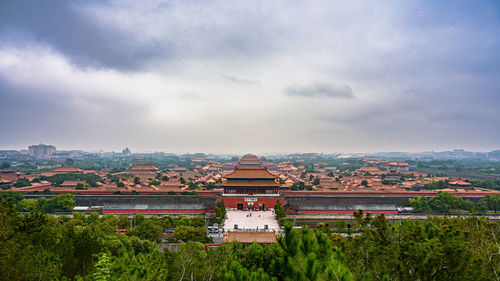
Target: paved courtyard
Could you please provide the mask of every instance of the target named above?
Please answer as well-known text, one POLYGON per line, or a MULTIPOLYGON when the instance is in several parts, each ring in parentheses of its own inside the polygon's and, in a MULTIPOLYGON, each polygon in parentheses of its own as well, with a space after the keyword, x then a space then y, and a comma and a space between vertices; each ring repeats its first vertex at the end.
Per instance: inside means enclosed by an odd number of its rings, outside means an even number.
POLYGON ((278 231, 279 227, 278 223, 274 215, 274 211, 239 211, 227 211, 226 215, 226 219, 223 227, 224 231, 233 230, 235 225, 238 225, 238 229, 243 230, 263 230, 267 224, 270 231, 274 230, 278 231))

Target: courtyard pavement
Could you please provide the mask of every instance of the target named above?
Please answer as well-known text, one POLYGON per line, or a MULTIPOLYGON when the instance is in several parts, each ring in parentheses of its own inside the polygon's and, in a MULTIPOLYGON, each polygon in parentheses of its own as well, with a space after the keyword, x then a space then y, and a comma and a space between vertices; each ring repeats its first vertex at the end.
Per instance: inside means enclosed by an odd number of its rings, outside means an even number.
POLYGON ((239 230, 255 231, 259 230, 263 230, 265 225, 268 225, 269 232, 273 230, 278 231, 279 229, 279 225, 276 219, 273 211, 226 211, 226 219, 223 228, 226 233, 229 230, 234 230, 234 225, 238 225, 239 230))

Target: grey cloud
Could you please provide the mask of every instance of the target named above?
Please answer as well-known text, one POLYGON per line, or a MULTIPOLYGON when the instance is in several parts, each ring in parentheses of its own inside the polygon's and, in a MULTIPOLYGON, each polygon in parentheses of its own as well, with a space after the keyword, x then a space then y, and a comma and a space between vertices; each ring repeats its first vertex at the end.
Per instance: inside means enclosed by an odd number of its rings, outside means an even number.
POLYGON ((318 83, 305 86, 300 86, 296 85, 288 87, 285 91, 285 95, 292 97, 302 97, 313 98, 317 97, 334 98, 343 98, 350 99, 354 98, 352 90, 349 86, 345 84, 341 85, 328 84, 322 83, 318 83))
MULTIPOLYGON (((0 79, 0 117, 8 133, 0 136, 0 146, 4 147, 50 139, 78 147, 121 146, 123 142, 134 142, 144 148, 166 146, 176 151, 198 149, 235 151, 266 150, 295 149, 328 151, 333 149, 358 150, 383 148, 388 149, 428 148, 462 146, 495 149, 500 141, 500 81, 497 77, 500 69, 499 5, 492 2, 461 4, 453 1, 427 2, 398 5, 354 5, 332 1, 318 2, 314 5, 297 3, 284 5, 274 2, 246 2, 174 1, 165 5, 149 2, 61 0, 43 1, 0 0, 0 48, 4 45, 20 49, 41 45, 53 50, 82 72, 89 68, 125 74, 149 74, 165 77, 164 94, 152 100, 146 96, 132 100, 115 100, 118 95, 102 92, 102 96, 91 95, 82 102, 71 97, 72 87, 67 87, 68 94, 51 94, 52 89, 13 86, 0 79), (156 117, 157 111, 173 112, 179 104, 169 102, 169 95, 174 95, 187 110, 178 116, 156 117), (318 77, 320 83, 289 85, 285 81, 303 81, 300 77, 318 77), (228 140, 225 127, 242 128, 231 135, 240 137, 228 140), (245 93, 230 99, 216 97, 239 90, 245 93), (210 140, 200 141, 190 133, 214 135, 210 140), (323 77, 335 77, 336 81, 347 81, 347 85, 330 83, 323 77), (259 85, 259 95, 246 94, 256 90, 250 85, 259 85), (239 111, 247 107, 253 110, 243 116, 239 111), (332 102, 306 103, 306 99, 332 102), (248 133, 256 130, 266 132, 257 135, 248 133), (265 120, 254 118, 267 113, 265 120), (151 110, 156 104, 161 110, 151 110), (168 90, 173 81, 172 93, 168 90)), ((111 79, 102 84, 114 85, 124 81, 111 79)), ((146 81, 143 86, 146 93, 151 84, 146 81)), ((35 82, 25 79, 28 87, 35 82)))
POLYGON ((221 77, 227 81, 238 84, 253 84, 253 85, 262 83, 258 80, 254 79, 242 78, 228 75, 224 75, 221 77))
POLYGON ((146 55, 143 50, 133 48, 120 32, 96 28, 90 20, 83 17, 77 12, 77 5, 83 3, 76 1, 53 0, 55 1, 4 1, 0 6, 0 41, 18 44, 30 44, 36 42, 47 44, 70 57, 73 63, 85 65, 108 65, 122 68, 126 67, 137 66, 137 60, 131 57, 142 57, 146 55), (19 39, 22 42, 11 42, 19 39))
MULTIPOLYGON (((67 1, 63 0, 43 1, 6 1, 0 2, 0 42, 11 42, 17 40, 27 40, 50 45, 69 58, 76 64, 119 69, 125 71, 139 71, 151 63, 161 61, 174 64, 184 59, 246 61, 250 57, 260 58, 271 55, 280 41, 276 34, 277 27, 270 15, 240 11, 238 5, 225 5, 223 10, 216 5, 189 3, 185 2, 164 4, 158 3, 145 3, 142 9, 134 7, 134 3, 130 3, 106 1, 67 1), (100 23, 96 12, 106 17, 121 17, 118 22, 100 23), (266 29, 255 22, 274 28, 266 29), (126 27, 120 25, 127 22, 126 27)), ((29 44, 33 42, 15 42, 19 44, 29 44)))

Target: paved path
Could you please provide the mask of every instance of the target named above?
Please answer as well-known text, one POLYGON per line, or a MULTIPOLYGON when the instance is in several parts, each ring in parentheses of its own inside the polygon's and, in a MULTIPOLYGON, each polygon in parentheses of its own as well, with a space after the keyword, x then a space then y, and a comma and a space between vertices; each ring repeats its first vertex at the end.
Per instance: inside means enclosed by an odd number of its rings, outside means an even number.
POLYGON ((226 215, 226 219, 223 227, 225 231, 234 230, 234 225, 238 225, 238 229, 243 230, 264 230, 264 225, 268 225, 268 228, 270 231, 275 230, 279 230, 279 226, 274 214, 274 211, 227 211, 226 215))

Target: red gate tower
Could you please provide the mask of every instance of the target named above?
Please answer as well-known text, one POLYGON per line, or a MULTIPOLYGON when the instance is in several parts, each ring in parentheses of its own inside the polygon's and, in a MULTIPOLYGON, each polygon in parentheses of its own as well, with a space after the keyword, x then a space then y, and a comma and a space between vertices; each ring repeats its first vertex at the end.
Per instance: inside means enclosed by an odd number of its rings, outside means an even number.
POLYGON ((239 162, 234 171, 223 176, 226 180, 222 185, 224 191, 223 196, 227 208, 250 209, 263 209, 274 208, 276 201, 280 197, 279 192, 280 185, 277 181, 277 176, 271 173, 264 167, 259 159, 255 155, 247 154, 242 157, 239 162))

